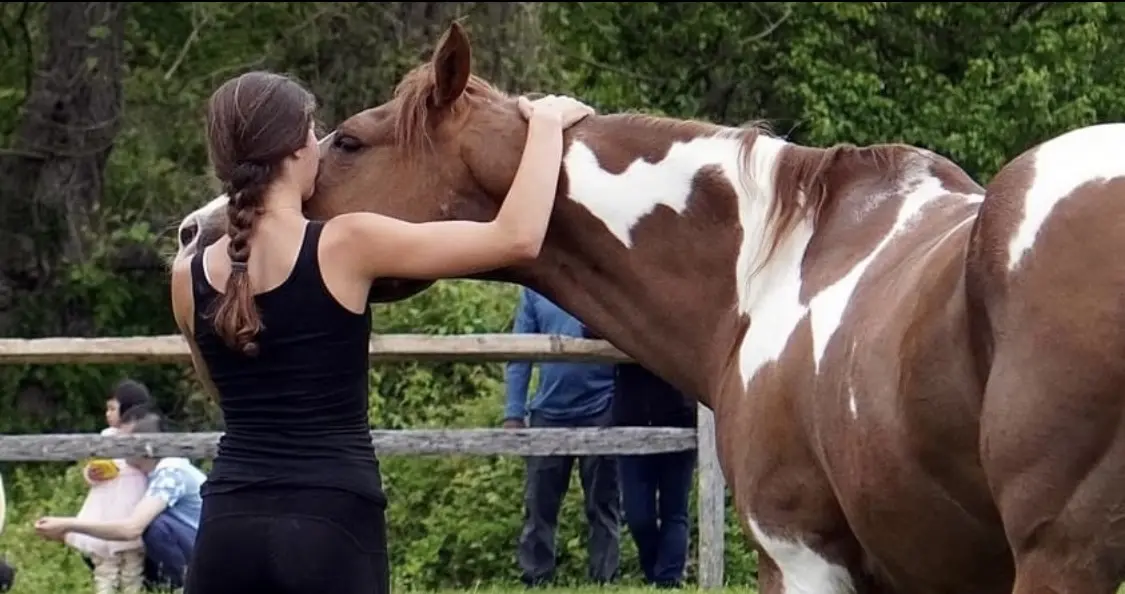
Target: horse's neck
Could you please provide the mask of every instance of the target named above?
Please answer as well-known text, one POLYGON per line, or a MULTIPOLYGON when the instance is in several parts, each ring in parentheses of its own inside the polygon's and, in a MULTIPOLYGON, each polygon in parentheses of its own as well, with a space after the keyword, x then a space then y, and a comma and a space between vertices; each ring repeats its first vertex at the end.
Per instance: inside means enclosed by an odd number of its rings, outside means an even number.
MULTIPOLYGON (((636 147, 615 145, 609 135, 593 131, 573 141, 564 160, 566 183, 540 260, 518 279, 547 295, 636 359, 705 403, 714 394, 746 327, 746 317, 756 305, 771 298, 798 277, 800 258, 808 239, 798 224, 777 246, 772 258, 765 262, 768 216, 774 189, 773 176, 786 143, 762 136, 747 146, 745 132, 714 127, 711 134, 691 137, 681 129, 668 128, 679 136, 637 158, 636 147), (635 155, 626 163, 623 154, 635 155)), ((639 133, 655 137, 651 129, 628 132, 620 129, 615 131, 622 144, 635 143, 639 133)))

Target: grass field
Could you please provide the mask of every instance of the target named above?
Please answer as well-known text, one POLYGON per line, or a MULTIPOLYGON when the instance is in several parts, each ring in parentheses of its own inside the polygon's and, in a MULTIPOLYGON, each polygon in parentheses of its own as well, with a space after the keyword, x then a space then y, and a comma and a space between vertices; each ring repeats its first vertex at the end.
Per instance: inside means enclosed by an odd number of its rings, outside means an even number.
MULTIPOLYGON (((529 590, 519 586, 515 586, 507 588, 496 588, 492 587, 468 590, 451 590, 429 591, 392 589, 395 593, 406 594, 526 594, 530 593, 539 594, 654 594, 665 591, 652 588, 636 587, 609 587, 605 588, 583 587, 568 588, 564 587, 545 589, 529 590)), ((37 587, 33 589, 21 588, 17 579, 17 585, 7 594, 90 594, 93 590, 92 583, 88 588, 59 590, 59 589, 37 587)), ((743 588, 727 588, 720 590, 700 590, 693 587, 689 587, 674 592, 689 594, 756 594, 755 590, 743 588)))
MULTIPOLYGON (((531 592, 545 594, 651 594, 659 592, 667 592, 662 589, 639 587, 607 587, 603 588, 587 587, 538 589, 538 591, 530 591, 521 587, 513 587, 509 588, 452 589, 433 592, 412 592, 408 594, 525 594, 531 592)), ((691 587, 672 592, 692 593, 725 594, 755 594, 754 589, 740 588, 706 589, 698 589, 691 587)))

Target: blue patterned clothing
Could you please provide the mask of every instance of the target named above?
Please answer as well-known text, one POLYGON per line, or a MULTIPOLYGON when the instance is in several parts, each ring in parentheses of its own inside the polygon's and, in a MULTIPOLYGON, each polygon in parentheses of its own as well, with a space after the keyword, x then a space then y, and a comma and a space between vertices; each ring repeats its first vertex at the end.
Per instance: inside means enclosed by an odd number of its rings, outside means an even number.
POLYGON ((162 458, 148 477, 148 484, 146 495, 161 498, 167 505, 166 513, 189 526, 194 530, 198 530, 202 505, 200 488, 208 477, 185 458, 177 457, 162 458))

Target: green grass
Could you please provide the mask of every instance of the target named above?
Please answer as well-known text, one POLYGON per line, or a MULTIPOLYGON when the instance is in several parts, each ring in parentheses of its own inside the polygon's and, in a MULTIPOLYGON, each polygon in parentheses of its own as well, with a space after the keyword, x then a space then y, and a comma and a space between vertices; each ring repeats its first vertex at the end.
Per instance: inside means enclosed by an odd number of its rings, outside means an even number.
MULTIPOLYGON (((667 591, 638 587, 618 587, 598 588, 586 587, 542 589, 529 591, 521 587, 514 587, 506 588, 485 588, 469 590, 411 591, 392 589, 392 591, 407 594, 559 594, 655 594, 667 591)), ((56 589, 44 589, 36 590, 22 589, 17 585, 9 594, 90 594, 93 590, 92 583, 89 588, 60 590, 56 589)), ((678 591, 684 594, 706 593, 711 594, 756 594, 754 590, 732 588, 717 590, 700 590, 693 588, 685 588, 678 591)))
MULTIPOLYGON (((442 590, 438 591, 404 590, 392 587, 392 591, 407 594, 657 594, 668 591, 641 587, 609 587, 605 588, 585 587, 568 588, 564 587, 534 590, 527 590, 520 586, 514 586, 506 588, 492 587, 468 590, 442 590)), ((92 582, 88 588, 71 588, 63 590, 50 588, 39 588, 35 589, 21 588, 17 580, 17 586, 8 594, 90 594, 93 590, 92 582)), ((689 587, 678 591, 683 594, 757 594, 753 589, 733 588, 726 588, 719 590, 700 590, 693 587, 689 587)))

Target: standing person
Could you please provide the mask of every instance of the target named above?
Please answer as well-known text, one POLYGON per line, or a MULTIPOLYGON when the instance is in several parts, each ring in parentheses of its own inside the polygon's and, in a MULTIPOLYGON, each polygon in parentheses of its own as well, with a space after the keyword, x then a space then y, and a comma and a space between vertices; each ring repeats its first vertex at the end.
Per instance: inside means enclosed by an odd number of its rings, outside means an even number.
MULTIPOLYGON (((507 400, 504 424, 505 428, 540 427, 603 427, 611 425, 611 402, 613 394, 613 365, 603 364, 555 362, 539 364, 539 385, 529 406, 527 399, 532 366, 527 362, 509 362, 506 367, 507 400)), ((567 490, 576 456, 529 456, 526 460, 524 508, 524 525, 519 541, 518 558, 525 585, 544 585, 554 578, 556 566, 555 540, 560 507, 567 490)), ((589 578, 598 584, 616 580, 619 564, 620 496, 615 458, 611 456, 577 456, 588 527, 589 578)), ((581 322, 541 295, 525 288, 521 293, 512 333, 539 333, 589 338, 590 333, 581 322)))
MULTIPOLYGON (((128 466, 138 470, 148 480, 143 496, 128 512, 120 517, 97 519, 78 517, 43 517, 34 526, 42 537, 67 541, 76 536, 89 536, 105 541, 126 543, 140 540, 144 547, 146 581, 149 589, 182 587, 184 575, 192 555, 194 542, 199 525, 202 503, 200 492, 207 476, 183 457, 154 458, 137 457, 127 459, 128 466)), ((161 433, 161 416, 146 406, 134 406, 122 415, 119 426, 121 435, 161 433)), ((139 584, 128 587, 139 589, 139 584)))
MULTIPOLYGON (((83 475, 90 490, 77 516, 80 520, 111 521, 126 518, 131 514, 145 493, 147 482, 145 474, 122 459, 92 461, 83 468, 83 475)), ((119 590, 131 594, 142 591, 145 554, 140 537, 127 540, 107 540, 75 532, 67 534, 65 542, 84 556, 92 566, 96 594, 108 594, 119 590)), ((137 407, 146 405, 152 400, 147 387, 136 381, 125 379, 114 385, 106 402, 105 415, 107 426, 100 434, 105 435, 117 435, 120 431, 122 415, 137 407)))
MULTIPOLYGON (((367 212, 345 214, 322 223, 305 219, 301 206, 313 194, 320 152, 313 128, 314 97, 297 83, 276 73, 250 72, 225 82, 212 95, 208 108, 209 158, 228 198, 229 235, 173 265, 171 288, 175 320, 191 347, 194 365, 221 407, 226 426, 203 497, 203 517, 184 594, 263 592, 365 594, 389 592, 384 492, 368 426, 368 386, 371 284, 380 277, 434 280, 508 266, 537 256, 545 234, 561 166, 563 130, 592 112, 590 108, 565 96, 519 101, 519 110, 529 121, 527 143, 511 188, 494 220, 487 222, 452 221, 415 224, 367 212)), ((342 137, 347 140, 325 150, 381 150, 362 146, 362 138, 342 137)))
MULTIPOLYGON (((689 546, 689 500, 697 454, 694 450, 644 455, 623 455, 618 457, 625 519, 637 548, 639 560, 647 583, 662 588, 681 587, 689 546)), ((621 364, 616 366, 613 412, 615 424, 619 426, 674 427, 696 427, 696 408, 694 403, 661 378, 637 364, 621 364)))

